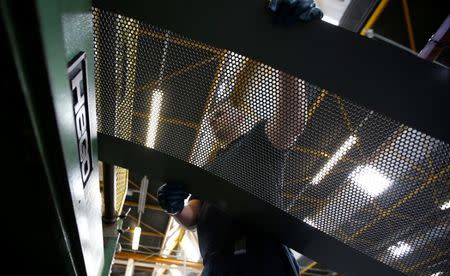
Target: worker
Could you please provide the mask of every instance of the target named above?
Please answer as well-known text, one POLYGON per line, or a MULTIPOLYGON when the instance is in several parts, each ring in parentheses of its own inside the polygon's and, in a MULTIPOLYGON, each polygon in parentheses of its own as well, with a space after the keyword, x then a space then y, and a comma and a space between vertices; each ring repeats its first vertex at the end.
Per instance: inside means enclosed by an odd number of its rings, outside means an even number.
MULTIPOLYGON (((216 104, 208 114, 208 120, 216 139, 221 144, 221 148, 214 158, 207 163, 203 168, 233 183, 239 183, 275 206, 284 208, 281 195, 283 174, 288 152, 304 129, 307 116, 307 101, 305 93, 300 87, 297 79, 280 72, 280 88, 277 92, 278 104, 271 118, 251 124, 246 112, 226 99, 216 104), (257 193, 264 190, 268 192, 257 193)), ((232 217, 212 203, 192 195, 187 204, 184 202, 190 195, 180 183, 166 183, 159 188, 157 193, 160 206, 186 228, 197 228, 200 251, 204 262, 203 276, 238 275, 298 275, 299 267, 291 252, 286 246, 262 233, 249 232, 232 217)), ((289 1, 285 0, 269 7, 274 11, 281 10, 286 16, 298 18, 304 14, 304 22, 317 18, 317 10, 311 1, 289 1)))

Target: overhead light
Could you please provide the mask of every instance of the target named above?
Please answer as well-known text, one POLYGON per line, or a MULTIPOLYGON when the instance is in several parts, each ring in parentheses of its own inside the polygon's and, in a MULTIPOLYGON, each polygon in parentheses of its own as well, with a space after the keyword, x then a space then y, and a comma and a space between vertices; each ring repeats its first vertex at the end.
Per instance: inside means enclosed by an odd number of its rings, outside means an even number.
POLYGON ((443 275, 443 272, 437 272, 430 275, 431 276, 439 276, 443 275))
MULTIPOLYGON (((145 212, 145 204, 147 195, 148 183, 149 182, 147 176, 144 176, 141 181, 139 196, 138 205, 138 211, 141 215, 142 214, 145 212)), ((140 219, 139 222, 140 224, 140 219)), ((139 227, 139 224, 138 225, 139 227)))
POLYGON ((358 166, 349 176, 352 182, 360 188, 366 193, 373 197, 375 197, 379 195, 391 185, 392 181, 381 173, 376 169, 369 165, 367 166, 358 166))
POLYGON ((132 246, 132 250, 138 250, 139 246, 141 232, 141 228, 138 226, 134 228, 133 235, 132 246))
POLYGON ((159 121, 159 117, 161 109, 162 101, 162 96, 163 94, 161 90, 158 89, 153 92, 151 106, 149 121, 148 128, 146 144, 148 148, 154 148, 159 121))
POLYGON ((132 276, 134 272, 134 259, 128 259, 127 265, 126 267, 125 276, 132 276))
POLYGON ((389 250, 391 254, 396 257, 402 257, 408 254, 411 250, 411 246, 408 244, 402 241, 400 241, 395 245, 388 248, 388 252, 389 250))
POLYGON ((442 205, 440 207, 441 210, 445 210, 450 208, 450 200, 446 202, 442 205))
POLYGON ((350 149, 357 141, 357 137, 352 135, 351 135, 338 150, 328 161, 315 177, 312 179, 311 184, 315 185, 319 183, 342 158, 350 149))
POLYGON ((335 19, 325 15, 322 17, 322 21, 324 21, 333 25, 337 26, 339 25, 339 21, 335 19))

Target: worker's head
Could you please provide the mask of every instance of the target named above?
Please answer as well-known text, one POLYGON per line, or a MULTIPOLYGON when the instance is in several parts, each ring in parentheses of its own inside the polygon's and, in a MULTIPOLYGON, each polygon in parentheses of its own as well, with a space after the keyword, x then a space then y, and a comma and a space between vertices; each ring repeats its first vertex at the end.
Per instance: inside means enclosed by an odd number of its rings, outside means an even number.
POLYGON ((220 142, 225 143, 232 139, 237 137, 243 132, 245 120, 245 113, 242 109, 231 104, 229 100, 224 100, 214 105, 210 112, 208 120, 211 127, 216 137, 220 142))

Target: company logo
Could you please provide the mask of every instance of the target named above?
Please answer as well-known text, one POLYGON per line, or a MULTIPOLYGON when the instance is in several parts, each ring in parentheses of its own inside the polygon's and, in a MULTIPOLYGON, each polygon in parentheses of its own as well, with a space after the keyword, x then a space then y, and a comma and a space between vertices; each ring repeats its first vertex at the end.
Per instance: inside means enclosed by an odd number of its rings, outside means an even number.
POLYGON ((83 53, 69 68, 70 87, 72 91, 73 103, 73 111, 75 119, 76 137, 79 156, 79 162, 83 184, 85 186, 92 170, 92 161, 91 144, 89 122, 88 97, 87 92, 86 67, 85 56, 83 53))

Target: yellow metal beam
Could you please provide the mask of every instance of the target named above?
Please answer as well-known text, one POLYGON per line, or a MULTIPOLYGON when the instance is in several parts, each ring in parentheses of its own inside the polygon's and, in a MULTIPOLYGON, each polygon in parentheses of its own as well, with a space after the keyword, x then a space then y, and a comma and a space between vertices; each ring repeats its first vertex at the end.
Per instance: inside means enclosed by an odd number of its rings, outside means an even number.
POLYGON ((412 25, 410 17, 409 9, 407 0, 402 0, 402 4, 405 20, 406 22, 408 35, 411 49, 415 52, 417 52, 412 25))
POLYGON ((348 113, 344 105, 342 98, 336 95, 335 96, 335 97, 339 105, 341 113, 342 116, 350 133, 353 133, 353 128, 350 120, 349 117, 348 113))
POLYGON ((310 120, 313 115, 317 110, 323 101, 324 99, 328 94, 328 92, 324 89, 322 89, 321 94, 320 94, 315 102, 309 110, 308 113, 308 121, 310 120))
MULTIPOLYGON (((147 209, 158 211, 163 211, 161 207, 154 205, 146 204, 145 207, 147 209)), ((134 207, 138 207, 138 203, 127 201, 125 201, 124 205, 134 207)))
POLYGON ((218 59, 220 57, 216 56, 211 57, 189 65, 181 69, 170 74, 165 75, 165 76, 160 79, 157 79, 149 82, 144 85, 140 88, 136 90, 136 92, 145 91, 152 91, 157 88, 157 86, 161 83, 169 80, 175 77, 183 74, 191 70, 202 66, 218 59))
MULTIPOLYGON (((141 220, 140 224, 141 223, 144 226, 153 231, 163 236, 164 236, 164 234, 153 227, 145 223, 141 220)), ((128 215, 128 218, 129 216, 132 220, 137 221, 139 220, 131 215, 128 215)))
POLYGON ((372 28, 372 27, 375 23, 389 2, 389 0, 381 0, 381 1, 375 10, 372 14, 367 22, 361 31, 360 34, 364 36, 366 35, 368 30, 372 28))
POLYGON ((201 263, 186 261, 173 258, 165 258, 157 256, 150 256, 142 254, 130 252, 122 251, 123 252, 116 253, 115 258, 123 260, 134 259, 135 261, 149 263, 158 263, 162 264, 184 266, 192 268, 201 270, 202 268, 203 270, 203 264, 201 263))
MULTIPOLYGON (((170 36, 169 38, 169 42, 175 44, 186 47, 194 48, 198 50, 199 49, 200 49, 211 52, 215 54, 220 54, 222 50, 214 47, 208 46, 204 44, 189 40, 180 38, 178 37, 170 36)), ((157 39, 165 41, 167 38, 165 34, 157 32, 144 29, 140 28, 142 29, 139 30, 140 34, 146 35, 157 39)))
MULTIPOLYGON (((214 78, 209 89, 208 95, 203 109, 202 115, 202 119, 200 120, 200 124, 202 124, 206 118, 207 114, 209 111, 210 106, 212 106, 213 102, 213 97, 216 92, 218 87, 219 87, 219 80, 222 74, 222 73, 226 59, 227 50, 223 50, 218 53, 217 53, 219 57, 219 64, 217 69, 214 75, 214 78)), ((200 136, 199 135, 201 130, 199 126, 196 132, 194 143, 192 147, 191 151, 189 155, 189 162, 192 162, 195 152, 196 147, 200 140, 200 136)))
POLYGON ((317 262, 313 261, 315 262, 313 262, 306 267, 300 271, 299 276, 302 276, 303 274, 304 273, 308 271, 308 270, 312 268, 316 265, 317 265, 317 262))
POLYGON ((245 97, 250 90, 251 82, 253 77, 257 71, 259 65, 260 64, 252 60, 247 59, 243 63, 236 77, 236 83, 232 92, 231 93, 231 104, 237 107, 241 107, 246 108, 245 103, 245 97))
POLYGON ((295 151, 307 154, 318 157, 327 158, 331 157, 330 156, 330 154, 326 152, 320 150, 312 149, 314 148, 309 148, 301 146, 294 145, 294 151, 295 151))

